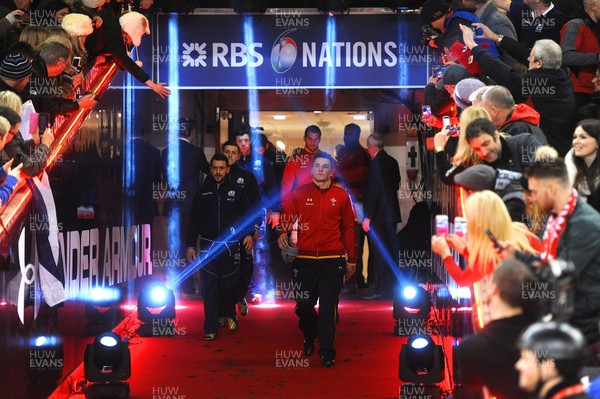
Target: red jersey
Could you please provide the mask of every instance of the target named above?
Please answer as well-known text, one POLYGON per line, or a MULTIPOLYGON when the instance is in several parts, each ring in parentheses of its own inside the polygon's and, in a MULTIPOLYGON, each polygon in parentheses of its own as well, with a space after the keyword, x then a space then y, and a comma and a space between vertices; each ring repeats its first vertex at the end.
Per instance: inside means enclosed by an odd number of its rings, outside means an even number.
POLYGON ((312 182, 312 165, 315 152, 311 152, 304 147, 299 153, 291 155, 288 160, 284 170, 281 187, 282 209, 285 209, 286 203, 289 199, 293 190, 297 188, 312 182))
POLYGON ((294 222, 298 221, 298 238, 297 245, 299 258, 332 258, 347 255, 348 263, 356 263, 356 257, 354 231, 355 220, 350 197, 344 190, 331 184, 327 189, 321 189, 313 182, 293 191, 290 196, 282 216, 282 226, 285 232, 291 231, 294 222))

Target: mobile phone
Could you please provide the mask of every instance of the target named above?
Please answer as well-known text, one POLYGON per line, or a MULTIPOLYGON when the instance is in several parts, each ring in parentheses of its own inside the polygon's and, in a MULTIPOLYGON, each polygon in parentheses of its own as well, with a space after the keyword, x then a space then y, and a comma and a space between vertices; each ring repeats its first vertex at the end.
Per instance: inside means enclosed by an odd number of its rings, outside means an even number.
POLYGON ((39 114, 34 112, 33 111, 30 115, 30 119, 29 120, 30 124, 29 125, 29 132, 30 134, 34 134, 36 131, 38 127, 39 114))
POLYGON ((495 248, 496 248, 501 251, 503 250, 503 249, 502 245, 501 245, 493 234, 489 229, 486 229, 485 232, 492 242, 495 248))
POLYGON ((441 236, 445 236, 447 235, 449 231, 448 220, 448 216, 446 215, 436 215, 436 235, 441 236))
POLYGON ((24 153, 20 152, 19 152, 15 154, 15 155, 13 163, 11 166, 13 169, 18 166, 22 164, 23 162, 24 153))
POLYGON ((443 116, 443 127, 449 127, 451 125, 450 121, 450 117, 448 116, 443 116))
POLYGON ((458 137, 459 135, 459 127, 457 126, 452 125, 448 125, 448 131, 449 129, 448 136, 451 137, 458 137))
POLYGON ((446 67, 445 65, 435 65, 432 69, 433 75, 437 77, 438 78, 442 78, 443 75, 446 67))
POLYGON ((428 118, 431 117, 431 106, 429 105, 422 105, 422 114, 424 118, 428 118))
POLYGON ((477 27, 476 27, 472 25, 470 27, 474 34, 475 35, 477 35, 477 27))
POLYGON ((44 132, 46 128, 50 127, 50 115, 47 113, 39 113, 38 116, 38 120, 39 132, 41 136, 44 132))
POLYGON ((456 216, 454 220, 454 234, 461 237, 465 238, 467 234, 467 220, 463 217, 456 216))
POLYGON ((77 74, 81 72, 81 57, 75 56, 72 60, 72 65, 75 69, 77 74))

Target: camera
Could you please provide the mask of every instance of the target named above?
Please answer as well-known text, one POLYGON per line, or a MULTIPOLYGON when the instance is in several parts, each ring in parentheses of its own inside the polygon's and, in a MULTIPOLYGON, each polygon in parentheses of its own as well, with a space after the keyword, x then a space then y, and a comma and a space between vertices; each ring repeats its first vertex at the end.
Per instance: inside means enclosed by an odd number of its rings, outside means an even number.
POLYGON ((541 316, 552 315, 552 319, 561 322, 568 322, 573 311, 574 307, 574 294, 573 289, 576 269, 572 262, 561 259, 557 259, 546 262, 538 262, 529 265, 538 282, 537 288, 546 292, 529 295, 542 300, 541 301, 542 306, 539 312, 541 316), (551 302, 543 299, 552 299, 551 302))

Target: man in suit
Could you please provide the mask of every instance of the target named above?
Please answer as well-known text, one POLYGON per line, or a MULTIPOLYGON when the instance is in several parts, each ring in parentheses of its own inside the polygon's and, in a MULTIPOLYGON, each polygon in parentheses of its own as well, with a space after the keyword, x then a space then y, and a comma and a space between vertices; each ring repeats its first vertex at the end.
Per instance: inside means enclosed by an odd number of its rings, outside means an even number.
POLYGON ((395 281, 393 271, 389 268, 398 266, 399 249, 396 237, 396 226, 401 219, 397 192, 401 181, 398 162, 383 150, 383 138, 377 134, 371 134, 367 140, 367 150, 371 158, 371 164, 369 169, 363 194, 364 206, 364 218, 362 225, 369 238, 369 251, 372 257, 374 270, 369 270, 368 280, 374 284, 373 294, 364 299, 376 299, 386 296, 391 296, 395 281))

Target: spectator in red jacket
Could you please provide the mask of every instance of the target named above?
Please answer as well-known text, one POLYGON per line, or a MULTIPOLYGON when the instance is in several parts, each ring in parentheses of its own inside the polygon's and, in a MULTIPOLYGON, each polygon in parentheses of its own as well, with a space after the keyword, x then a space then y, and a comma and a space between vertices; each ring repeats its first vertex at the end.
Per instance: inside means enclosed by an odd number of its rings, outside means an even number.
POLYGON ((600 15, 600 2, 596 0, 583 1, 583 8, 578 10, 575 18, 567 22, 563 27, 561 31, 561 42, 563 65, 569 67, 574 88, 575 95, 576 109, 577 109, 590 102, 594 89, 592 81, 594 79, 597 66, 600 61, 600 28, 598 22, 600 15))
POLYGON ((490 86, 483 95, 481 106, 489 113, 492 120, 499 130, 512 136, 524 133, 530 133, 536 137, 542 144, 547 144, 547 139, 543 131, 539 126, 540 120, 540 114, 533 108, 526 104, 522 103, 516 105, 512 95, 506 87, 502 86, 490 86))
MULTIPOLYGON (((327 153, 320 152, 314 155, 311 171, 312 182, 293 191, 285 205, 282 220, 289 220, 291 225, 297 221, 299 228, 297 245, 298 253, 292 265, 293 277, 297 304, 295 310, 300 319, 299 326, 304 335, 304 354, 310 356, 314 351, 316 337, 319 341, 319 353, 324 367, 332 367, 335 363, 336 352, 333 345, 338 316, 337 309, 344 278, 350 278, 355 271, 354 214, 349 196, 343 189, 331 184, 334 162, 333 158, 327 153), (319 311, 314 310, 318 299, 319 311)), ((289 248, 292 244, 290 240, 290 225, 282 224, 283 232, 277 241, 281 249, 289 248)))

